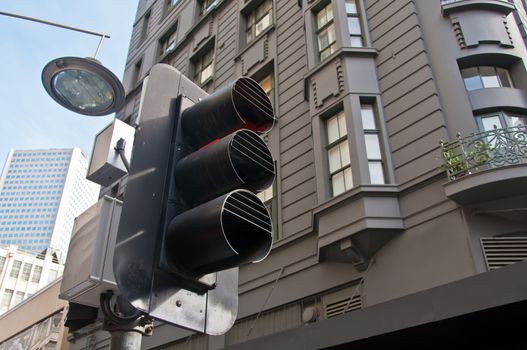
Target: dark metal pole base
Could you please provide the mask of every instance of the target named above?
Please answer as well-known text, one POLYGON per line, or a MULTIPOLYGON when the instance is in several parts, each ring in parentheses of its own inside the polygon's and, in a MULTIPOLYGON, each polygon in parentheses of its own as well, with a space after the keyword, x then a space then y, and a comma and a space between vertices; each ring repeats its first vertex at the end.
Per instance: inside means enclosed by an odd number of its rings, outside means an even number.
POLYGON ((111 343, 110 350, 140 350, 141 348, 142 334, 138 332, 132 331, 115 331, 111 333, 111 343))
POLYGON ((111 350, 140 350, 141 346, 142 336, 148 336, 152 335, 154 325, 152 319, 135 308, 120 296, 114 297, 112 291, 101 294, 100 300, 101 308, 104 315, 104 321, 103 328, 107 331, 111 333, 111 350))

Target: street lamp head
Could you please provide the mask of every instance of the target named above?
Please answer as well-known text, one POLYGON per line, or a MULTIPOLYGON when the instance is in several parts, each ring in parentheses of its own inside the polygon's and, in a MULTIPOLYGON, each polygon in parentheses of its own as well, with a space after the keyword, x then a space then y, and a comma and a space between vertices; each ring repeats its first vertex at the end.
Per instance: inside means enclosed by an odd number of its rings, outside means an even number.
POLYGON ((44 68, 42 74, 42 82, 49 95, 57 102, 64 107, 77 113, 92 116, 100 116, 110 114, 121 108, 124 103, 124 89, 120 81, 111 71, 106 68, 97 60, 93 58, 65 57, 55 59, 48 63, 44 68))

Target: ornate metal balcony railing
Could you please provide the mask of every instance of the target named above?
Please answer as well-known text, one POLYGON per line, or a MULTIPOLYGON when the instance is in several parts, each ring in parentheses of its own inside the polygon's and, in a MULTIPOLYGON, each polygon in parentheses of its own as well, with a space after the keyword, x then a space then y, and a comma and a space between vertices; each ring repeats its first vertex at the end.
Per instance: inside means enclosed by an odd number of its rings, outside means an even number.
POLYGON ((449 142, 445 142, 441 140, 442 156, 444 163, 441 168, 445 170, 449 181, 490 168, 494 168, 523 163, 527 163, 527 126, 522 125, 514 127, 501 129, 495 127, 493 130, 472 135, 462 138, 458 132, 457 140, 449 142))
MULTIPOLYGON (((451 3, 464 1, 468 2, 471 0, 440 0, 441 5, 443 5, 451 3)), ((497 0, 500 1, 510 3, 512 2, 508 0, 497 0)))

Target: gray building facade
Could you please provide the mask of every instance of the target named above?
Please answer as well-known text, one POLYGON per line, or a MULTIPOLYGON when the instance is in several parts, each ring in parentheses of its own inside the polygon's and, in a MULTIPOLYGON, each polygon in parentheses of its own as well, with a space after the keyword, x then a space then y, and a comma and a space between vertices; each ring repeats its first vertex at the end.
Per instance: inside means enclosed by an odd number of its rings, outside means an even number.
MULTIPOLYGON (((144 349, 297 348, 301 349, 396 344, 418 345, 418 341, 509 348, 522 342, 515 338, 514 310, 525 310, 527 295, 525 280, 527 249, 527 51, 523 36, 522 14, 515 8, 523 3, 493 0, 288 0, 140 0, 124 77, 128 101, 117 117, 134 125, 140 109, 142 82, 155 63, 172 65, 209 93, 244 74, 258 81, 273 101, 278 123, 265 138, 277 163, 277 177, 272 189, 263 195, 271 210, 276 229, 274 247, 264 262, 240 268, 238 321, 226 335, 217 337, 195 334, 166 325, 158 325, 153 336, 143 340, 144 349), (487 334, 486 343, 467 334, 487 334), (488 331, 501 324, 491 337, 488 331)), ((91 335, 101 347, 109 341, 103 332, 91 335)))

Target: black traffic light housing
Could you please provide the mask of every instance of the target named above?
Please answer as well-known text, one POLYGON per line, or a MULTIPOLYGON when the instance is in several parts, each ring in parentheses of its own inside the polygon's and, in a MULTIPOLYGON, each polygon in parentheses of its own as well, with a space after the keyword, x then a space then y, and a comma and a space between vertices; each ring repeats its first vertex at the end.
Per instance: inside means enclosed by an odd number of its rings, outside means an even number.
POLYGON ((258 84, 249 78, 240 78, 209 96, 193 83, 171 66, 161 64, 153 67, 145 83, 139 126, 134 143, 133 158, 127 184, 114 257, 114 272, 120 292, 133 306, 155 318, 186 328, 209 334, 224 334, 235 321, 237 310, 238 265, 263 260, 270 251, 272 243, 272 226, 270 217, 264 205, 254 193, 270 186, 274 178, 274 163, 270 152, 257 133, 268 131, 275 121, 270 101, 258 84))

